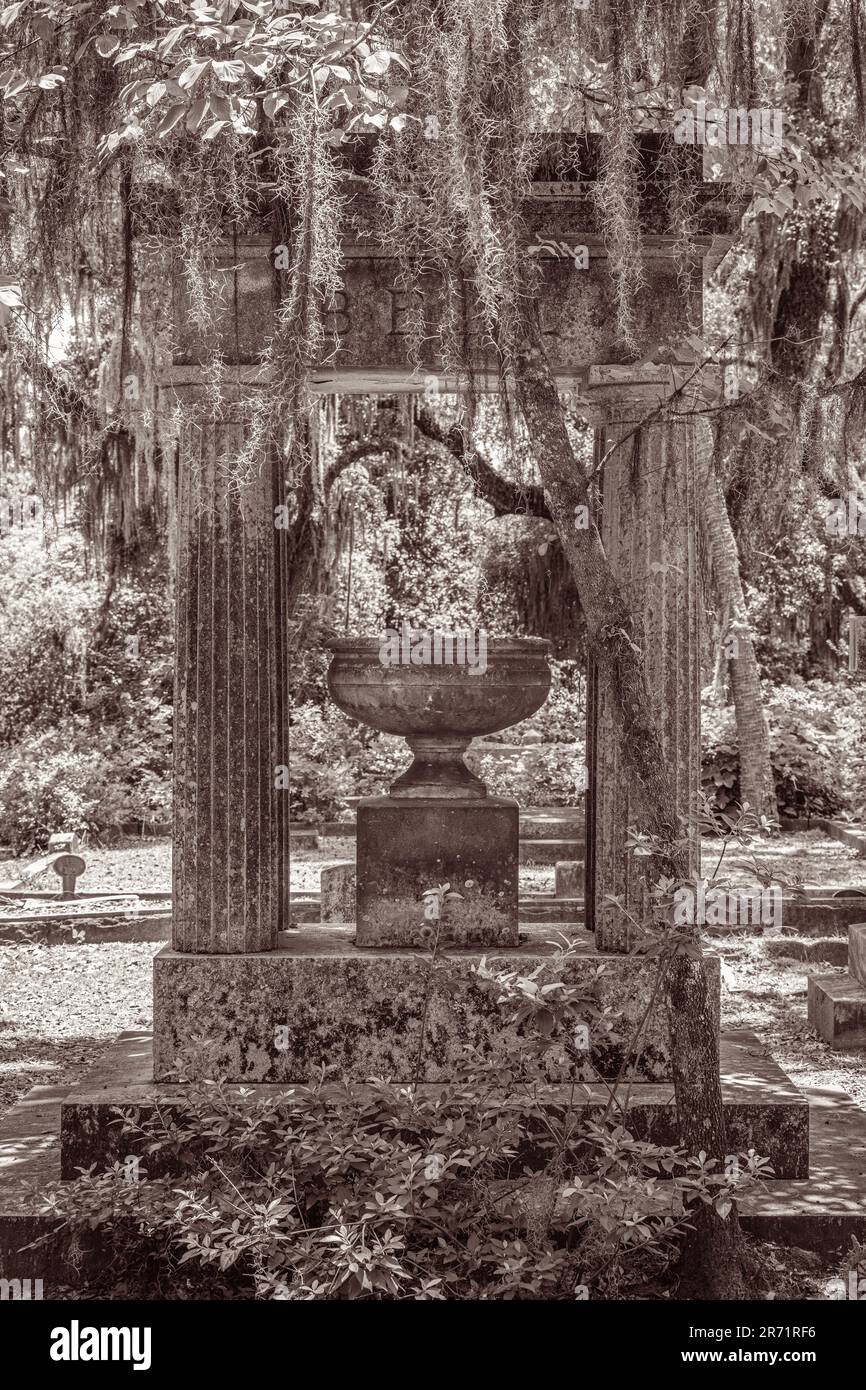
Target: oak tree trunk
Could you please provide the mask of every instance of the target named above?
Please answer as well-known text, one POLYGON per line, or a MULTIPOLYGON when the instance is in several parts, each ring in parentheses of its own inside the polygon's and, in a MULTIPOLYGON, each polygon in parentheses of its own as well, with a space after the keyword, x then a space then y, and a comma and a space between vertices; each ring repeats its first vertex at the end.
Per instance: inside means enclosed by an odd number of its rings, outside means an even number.
MULTIPOLYGON (((544 349, 535 305, 526 307, 521 341, 515 356, 515 377, 519 403, 555 525, 575 579, 586 621, 590 648, 611 703, 622 752, 641 792, 646 828, 657 837, 661 847, 652 867, 657 876, 685 877, 688 871, 683 847, 678 844, 679 824, 673 789, 663 756, 660 734, 652 717, 640 646, 641 635, 611 570, 596 525, 577 526, 576 508, 589 506, 586 474, 569 441, 563 411, 544 349)), ((666 976, 674 1084, 681 1143, 692 1156, 702 1151, 722 1164, 727 1151, 719 1069, 718 1040, 696 928, 692 950, 673 955, 666 976)), ((738 1299, 747 1294, 736 1208, 723 1220, 709 1205, 701 1210, 686 1246, 685 1264, 692 1294, 713 1299, 738 1299)))

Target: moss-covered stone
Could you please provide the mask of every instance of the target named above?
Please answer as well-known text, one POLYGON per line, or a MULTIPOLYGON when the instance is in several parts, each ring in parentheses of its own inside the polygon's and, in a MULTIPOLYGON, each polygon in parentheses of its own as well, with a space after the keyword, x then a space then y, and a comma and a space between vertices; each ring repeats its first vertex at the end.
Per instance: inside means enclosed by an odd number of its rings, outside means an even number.
MULTIPOLYGON (((510 1040, 518 1064, 522 1054, 520 1030, 504 1023, 505 1013, 493 994, 472 977, 470 966, 481 959, 479 952, 459 948, 450 953, 459 968, 430 984, 430 957, 420 950, 357 950, 347 929, 303 928, 276 953, 211 957, 164 952, 155 958, 155 1080, 211 1076, 234 1082, 307 1082, 329 1066, 339 1078, 358 1080, 379 1076, 401 1082, 449 1080, 468 1055, 482 1062, 503 1038, 510 1040), (425 1014, 423 1059, 418 1057, 425 1014)), ((661 1004, 651 1010, 635 1057, 626 1056, 627 1045, 650 1000, 658 964, 635 957, 603 955, 588 948, 572 956, 560 977, 586 994, 589 1050, 578 1080, 628 1076, 648 1082, 670 1079, 667 1021, 661 1004), (598 1018, 605 1013, 622 1016, 611 1033, 598 1018)), ((529 974, 538 964, 551 964, 555 950, 544 927, 527 930, 525 943, 495 953, 503 968, 529 974)), ((573 1061, 551 1050, 544 1067, 547 1081, 572 1080, 573 1061)), ((718 1008, 718 959, 710 958, 708 965, 716 1012, 718 1008)))

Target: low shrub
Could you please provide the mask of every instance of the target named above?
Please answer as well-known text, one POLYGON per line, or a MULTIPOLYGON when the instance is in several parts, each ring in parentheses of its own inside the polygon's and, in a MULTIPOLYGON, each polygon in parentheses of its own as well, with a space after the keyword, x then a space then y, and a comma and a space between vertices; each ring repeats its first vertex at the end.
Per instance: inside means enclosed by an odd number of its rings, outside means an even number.
POLYGON ((125 797, 111 767, 116 746, 110 733, 97 737, 87 720, 70 718, 51 728, 30 734, 4 753, 0 777, 0 838, 20 855, 44 847, 50 834, 60 828, 82 834, 120 825, 124 821, 125 797))
MULTIPOLYGON (((770 728, 771 758, 779 813, 788 816, 836 816, 842 813, 863 814, 866 804, 866 686, 855 682, 799 681, 765 690, 765 707, 770 728)), ((702 711, 703 756, 702 777, 704 791, 718 810, 725 811, 739 800, 739 756, 733 707, 720 708, 707 698, 702 711)))

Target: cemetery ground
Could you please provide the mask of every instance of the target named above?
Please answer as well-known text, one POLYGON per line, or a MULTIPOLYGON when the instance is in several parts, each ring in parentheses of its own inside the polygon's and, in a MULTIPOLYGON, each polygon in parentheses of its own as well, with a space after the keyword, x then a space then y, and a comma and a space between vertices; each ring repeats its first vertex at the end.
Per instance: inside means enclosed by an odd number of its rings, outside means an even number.
MULTIPOLYGON (((0 942, 0 1118, 34 1086, 68 1087, 80 1081, 124 1030, 149 1030, 152 1024, 152 959, 166 942, 160 941, 79 941, 50 946, 36 941, 0 942)), ((844 974, 847 957, 845 931, 811 940, 783 934, 775 925, 759 933, 747 931, 704 937, 705 949, 718 953, 722 961, 721 1031, 748 1030, 758 1038, 762 1049, 800 1089, 841 1090, 866 1113, 866 1050, 837 1051, 819 1039, 807 1019, 807 976, 844 974)), ((755 883, 755 869, 832 894, 844 888, 866 890, 866 857, 818 830, 787 833, 744 850, 728 848, 718 879, 730 887, 755 883)), ((85 848, 87 891, 170 891, 171 841, 166 839, 124 840, 106 847, 85 848)), ((829 1299, 845 1261, 834 1254, 786 1243, 765 1244, 763 1252, 775 1279, 774 1297, 829 1299)), ((351 840, 320 840, 320 848, 293 850, 292 889, 301 892, 317 891, 322 863, 353 857, 351 840)), ((553 890, 553 866, 522 866, 520 873, 521 892, 553 890)), ((703 873, 711 877, 719 859, 719 841, 703 840, 703 873)), ((0 861, 0 879, 9 878, 24 861, 0 861)), ((33 887, 54 890, 46 876, 33 887)))

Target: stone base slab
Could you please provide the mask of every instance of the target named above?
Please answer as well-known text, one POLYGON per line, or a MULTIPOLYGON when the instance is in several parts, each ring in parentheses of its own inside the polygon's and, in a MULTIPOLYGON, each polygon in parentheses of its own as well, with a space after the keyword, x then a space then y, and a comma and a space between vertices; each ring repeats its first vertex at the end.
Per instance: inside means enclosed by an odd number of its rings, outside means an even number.
MULTIPOLYGON (((362 1081, 379 1076, 402 1083, 452 1080, 468 1049, 481 1064, 489 1056, 494 1038, 503 1031, 503 1012, 494 995, 473 981, 469 968, 483 959, 477 950, 449 949, 448 957, 459 965, 460 981, 446 989, 440 981, 428 992, 430 956, 421 950, 356 949, 351 928, 307 926, 281 939, 281 949, 271 953, 224 955, 182 954, 166 949, 154 958, 155 1079, 210 1077, 235 1082, 307 1083, 328 1066, 342 1079, 362 1081), (424 1057, 419 1071, 419 1046, 426 1013, 424 1057)), ((581 932, 580 944, 560 977, 586 993, 590 1044, 584 1076, 588 1080, 618 1077, 631 1035, 646 1011, 657 975, 657 961, 597 952, 581 932), (594 1020, 592 1005, 622 1014, 618 1040, 607 1037, 594 1020)), ((670 1078, 668 1030, 664 1007, 656 1007, 646 1023, 637 1060, 629 1059, 623 1074, 638 1080, 663 1081, 670 1078)), ((498 968, 528 975, 556 954, 549 925, 521 930, 521 944, 487 956, 498 968)), ((707 964, 715 1014, 718 1020, 719 960, 710 955, 707 964)), ((572 1080, 571 1064, 548 1062, 548 1081, 572 1080)))
MULTIPOLYGON (((840 1255, 850 1246, 851 1236, 866 1240, 866 1114, 841 1090, 809 1090, 805 1096, 810 1109, 808 1181, 802 1181, 803 1097, 765 1054, 762 1044, 751 1033, 741 1032, 721 1036, 722 1087, 733 1148, 750 1147, 773 1158, 777 1177, 741 1205, 743 1224, 757 1236, 840 1255)), ((58 1283, 75 1287, 82 1250, 69 1251, 62 1235, 35 1250, 26 1246, 58 1225, 52 1218, 36 1214, 40 1190, 61 1176, 61 1110, 63 1133, 63 1172, 73 1178, 78 1167, 100 1166, 133 1152, 129 1137, 119 1137, 116 1108, 182 1105, 184 1088, 154 1085, 149 1035, 141 1032, 123 1034, 76 1088, 37 1087, 0 1120, 0 1277, 43 1277, 46 1299, 56 1295, 58 1283)), ((642 1085, 631 1089, 636 1128, 645 1101, 659 1117, 670 1102, 671 1087, 642 1085)), ((99 1260, 99 1232, 94 1233, 94 1249, 84 1251, 86 1264, 99 1260)), ((651 1131, 661 1143, 660 1117, 651 1131)))
MULTIPOLYGON (((774 1062, 765 1055, 757 1039, 746 1031, 723 1036, 720 1057, 728 1141, 733 1153, 753 1148, 769 1159, 778 1178, 801 1180, 808 1177, 809 1104, 774 1062)), ((158 1106, 163 1113, 182 1108, 187 1090, 183 1085, 157 1085, 150 1080, 148 1062, 142 1052, 138 1035, 126 1049, 122 1038, 107 1061, 67 1096, 62 1108, 62 1176, 69 1179, 95 1162, 100 1168, 139 1152, 146 1170, 149 1161, 135 1134, 122 1134, 117 1123, 117 1107, 136 1108, 142 1117, 158 1106)), ((628 1127, 637 1138, 664 1145, 677 1143, 673 1087, 669 1084, 636 1083, 628 1089, 628 1127)), ((572 1105, 586 1121, 601 1121, 609 1102, 610 1090, 599 1082, 583 1086, 573 1095, 569 1086, 541 1086, 539 1096, 543 1106, 553 1111, 572 1105)), ((265 1084, 237 1090, 238 1099, 251 1102, 280 1094, 282 1087, 265 1084)), ((531 1167, 536 1157, 529 1149, 524 1157, 531 1167)), ((166 1170, 156 1171, 150 1159, 151 1176, 163 1175, 166 1170)), ((437 1090, 429 1084, 422 1086, 422 1093, 437 1090)), ((523 1105, 526 1097, 517 1095, 514 1102, 523 1105)))
POLYGON ((848 974, 822 976, 811 976, 808 981, 808 1019, 821 1038, 835 1048, 842 1049, 866 1048, 866 987, 848 974))
POLYGON ((758 1238, 820 1252, 838 1258, 850 1253, 852 1237, 866 1242, 866 1112, 844 1091, 835 1087, 812 1087, 802 1089, 810 1111, 808 1183, 770 1180, 764 1189, 745 1196, 739 1205, 741 1221, 745 1229, 758 1238))

